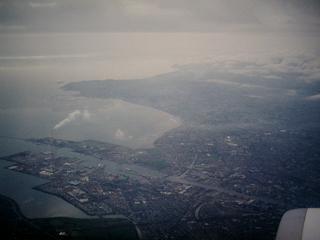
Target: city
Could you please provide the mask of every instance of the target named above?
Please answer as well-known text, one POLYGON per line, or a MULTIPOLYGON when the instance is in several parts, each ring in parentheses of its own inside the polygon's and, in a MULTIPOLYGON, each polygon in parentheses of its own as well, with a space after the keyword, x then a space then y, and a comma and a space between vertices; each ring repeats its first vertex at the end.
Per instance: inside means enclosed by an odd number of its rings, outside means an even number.
MULTIPOLYGON (((51 138, 31 139, 29 141, 61 148, 69 148, 84 155, 95 156, 97 162, 88 164, 79 159, 57 156, 52 152, 23 152, 2 158, 13 163, 8 169, 40 177, 49 180, 45 184, 35 187, 35 189, 61 197, 89 215, 101 217, 109 215, 122 215, 134 223, 145 238, 174 239, 192 235, 201 236, 233 237, 240 233, 244 237, 258 234, 261 238, 273 236, 281 216, 286 210, 295 207, 316 206, 319 196, 316 188, 320 178, 317 174, 305 176, 305 171, 311 172, 310 166, 314 168, 316 163, 310 158, 310 165, 306 164, 297 168, 298 162, 294 159, 290 161, 291 155, 303 149, 293 148, 283 153, 277 151, 291 146, 287 139, 302 138, 299 134, 282 129, 277 131, 257 131, 252 134, 241 130, 237 133, 226 135, 224 131, 215 134, 215 139, 209 132, 182 128, 168 133, 156 142, 153 149, 133 149, 95 141, 82 141, 78 142, 51 138), (262 149, 255 150, 255 142, 260 145, 264 141, 265 155, 261 154, 262 149), (272 161, 272 154, 281 155, 284 159, 272 161), (116 170, 108 170, 110 162, 119 166, 116 170), (157 164, 144 164, 147 158, 157 164), (162 160, 166 164, 159 164, 162 160), (251 227, 246 230, 246 225, 251 227)), ((313 160, 317 161, 317 154, 313 160)))

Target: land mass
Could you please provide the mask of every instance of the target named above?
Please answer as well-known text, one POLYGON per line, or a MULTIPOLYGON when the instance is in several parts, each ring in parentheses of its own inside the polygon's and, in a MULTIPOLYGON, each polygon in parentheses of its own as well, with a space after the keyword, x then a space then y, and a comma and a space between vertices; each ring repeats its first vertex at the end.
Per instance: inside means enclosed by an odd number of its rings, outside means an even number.
POLYGON ((61 197, 91 215, 98 216, 121 214, 131 220, 138 228, 143 239, 274 239, 281 216, 286 210, 301 207, 318 207, 320 200, 318 190, 320 186, 320 136, 319 132, 320 102, 308 100, 306 96, 313 94, 320 89, 316 82, 309 84, 287 76, 281 82, 268 79, 236 78, 232 75, 224 76, 215 76, 208 74, 199 77, 187 72, 180 71, 144 79, 124 80, 86 81, 66 84, 63 89, 79 92, 82 96, 100 98, 114 98, 162 110, 180 118, 184 122, 181 126, 166 133, 154 142, 154 147, 149 149, 132 149, 117 145, 95 141, 71 141, 51 138, 33 139, 28 140, 35 143, 70 149, 81 154, 93 157, 98 161, 89 165, 76 158, 60 157, 51 152, 23 152, 3 158, 14 163, 9 169, 42 177, 49 180, 46 184, 36 187, 36 189, 61 197), (222 82, 214 77, 226 77, 222 82))

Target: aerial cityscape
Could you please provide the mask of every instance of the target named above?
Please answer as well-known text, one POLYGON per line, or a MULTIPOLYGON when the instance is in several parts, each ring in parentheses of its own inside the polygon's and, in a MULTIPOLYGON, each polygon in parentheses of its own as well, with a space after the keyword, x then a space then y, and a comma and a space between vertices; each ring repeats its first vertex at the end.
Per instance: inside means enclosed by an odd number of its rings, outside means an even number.
MULTIPOLYGON (((25 140, 36 144, 69 149, 80 154, 94 157, 95 161, 88 162, 80 159, 54 155, 54 151, 35 152, 25 151, 2 158, 12 163, 7 169, 47 179, 46 183, 35 187, 36 190, 55 195, 67 201, 91 216, 102 217, 113 214, 125 216, 136 226, 140 234, 147 239, 215 239, 245 239, 254 235, 260 239, 273 239, 282 214, 289 209, 307 206, 317 206, 320 197, 317 190, 319 186, 319 148, 320 140, 318 135, 319 103, 302 99, 296 96, 287 95, 275 96, 274 91, 286 91, 280 88, 264 90, 265 98, 261 99, 254 99, 242 94, 247 88, 225 87, 222 83, 185 81, 186 75, 182 73, 183 79, 177 73, 158 76, 154 79, 141 80, 137 83, 121 81, 115 82, 109 80, 72 83, 63 87, 67 90, 75 90, 88 97, 112 97, 147 105, 176 114, 183 122, 180 127, 169 131, 155 141, 152 148, 132 149, 128 147, 93 140, 73 141, 49 137, 25 140), (138 91, 154 92, 148 88, 148 81, 153 81, 149 88, 157 88, 159 95, 147 95, 138 91), (280 112, 277 108, 279 101, 286 101, 286 109, 280 112), (238 111, 237 116, 232 116, 232 107, 238 111), (262 106, 268 101, 268 111, 262 106), (169 86, 172 91, 167 92, 163 89, 169 86), (184 103, 190 108, 186 113, 184 103), (223 86, 223 95, 218 93, 223 86), (144 89, 138 85, 143 83, 144 89), (292 103, 295 107, 289 108, 292 103)), ((256 85, 250 93, 256 93, 260 86, 256 85)))
POLYGON ((86 240, 278 240, 281 219, 289 210, 298 209, 306 215, 309 208, 320 208, 320 3, 316 0, 227 0, 107 0, 0 0, 0 239, 13 240, 55 239, 86 240))

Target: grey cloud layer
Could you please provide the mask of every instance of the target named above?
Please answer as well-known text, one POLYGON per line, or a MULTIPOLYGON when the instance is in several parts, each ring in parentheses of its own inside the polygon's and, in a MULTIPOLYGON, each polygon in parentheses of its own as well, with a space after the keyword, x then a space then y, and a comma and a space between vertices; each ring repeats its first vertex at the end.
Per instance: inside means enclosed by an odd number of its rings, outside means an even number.
POLYGON ((231 59, 225 58, 220 59, 204 64, 195 64, 180 66, 176 67, 184 72, 189 72, 194 74, 199 79, 212 77, 214 79, 220 76, 223 79, 228 79, 233 78, 241 80, 242 76, 244 79, 255 78, 253 79, 278 80, 290 78, 292 81, 295 80, 306 82, 316 82, 320 81, 320 57, 316 55, 309 55, 278 56, 262 56, 250 58, 241 56, 230 58, 231 59), (242 59, 248 59, 246 61, 242 59))
POLYGON ((319 1, 315 0, 300 1, 296 0, 272 0, 268 1, 250 0, 201 0, 197 1, 191 0, 110 0, 35 0, 31 1, 21 0, 1 0, 0 5, 0 30, 51 31, 222 31, 229 30, 233 31, 252 30, 259 31, 278 30, 301 31, 299 30, 318 31, 320 24, 320 6, 319 1))

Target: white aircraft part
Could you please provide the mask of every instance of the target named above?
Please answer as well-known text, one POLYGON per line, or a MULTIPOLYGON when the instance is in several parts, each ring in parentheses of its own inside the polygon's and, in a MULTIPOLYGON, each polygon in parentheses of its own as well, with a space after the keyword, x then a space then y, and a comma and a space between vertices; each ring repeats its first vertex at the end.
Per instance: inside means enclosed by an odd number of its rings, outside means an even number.
POLYGON ((320 240, 320 209, 318 208, 308 208, 307 211, 304 223, 304 227, 303 231, 302 240, 320 240))
POLYGON ((320 240, 320 208, 306 208, 304 209, 299 209, 291 210, 285 213, 282 218, 278 230, 276 240, 320 240))

